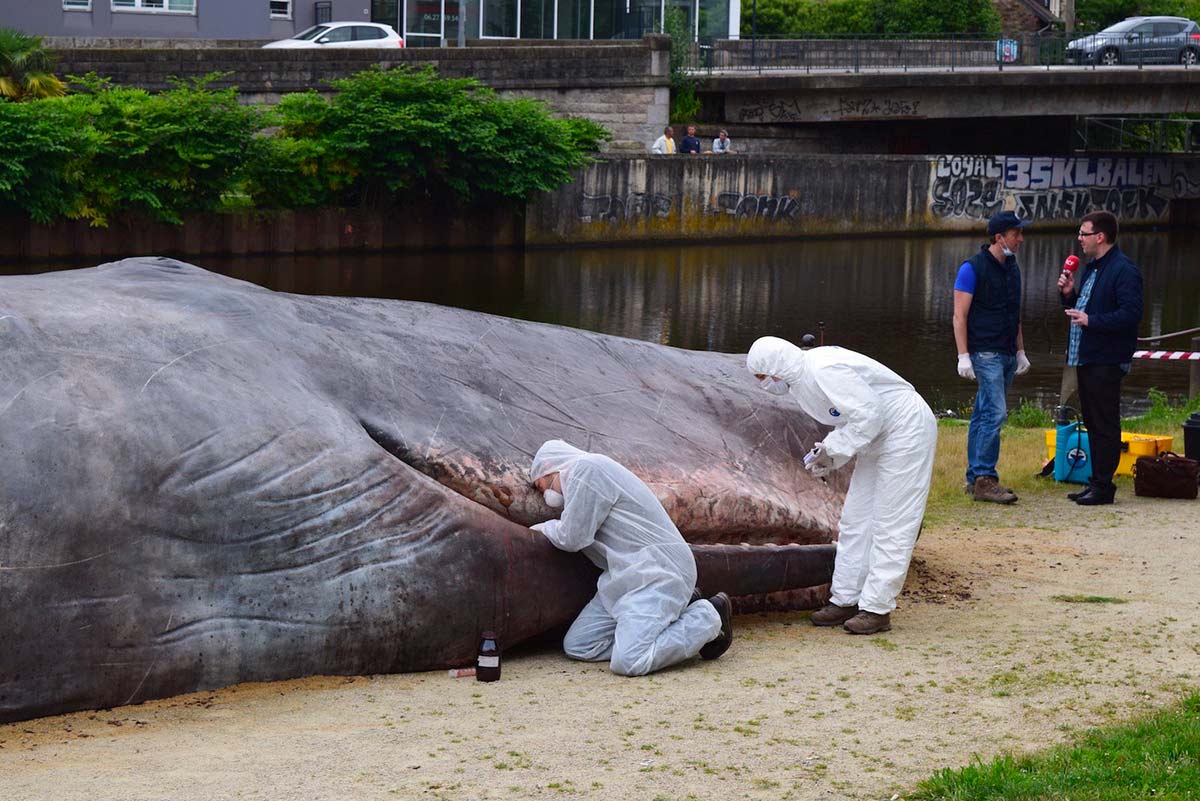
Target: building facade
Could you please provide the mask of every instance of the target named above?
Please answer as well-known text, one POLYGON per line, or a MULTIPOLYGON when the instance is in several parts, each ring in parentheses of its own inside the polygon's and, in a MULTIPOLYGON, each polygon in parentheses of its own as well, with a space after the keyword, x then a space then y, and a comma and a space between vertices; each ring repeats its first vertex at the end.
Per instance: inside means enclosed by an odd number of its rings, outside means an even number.
POLYGON ((0 25, 36 35, 56 37, 241 39, 258 40, 283 39, 322 21, 374 21, 392 25, 402 34, 408 46, 440 46, 444 40, 454 41, 458 38, 460 10, 465 11, 462 34, 468 39, 636 39, 649 32, 660 32, 665 14, 677 7, 689 29, 702 38, 736 37, 740 18, 739 0, 317 0, 43 0, 0 0, 0 25))

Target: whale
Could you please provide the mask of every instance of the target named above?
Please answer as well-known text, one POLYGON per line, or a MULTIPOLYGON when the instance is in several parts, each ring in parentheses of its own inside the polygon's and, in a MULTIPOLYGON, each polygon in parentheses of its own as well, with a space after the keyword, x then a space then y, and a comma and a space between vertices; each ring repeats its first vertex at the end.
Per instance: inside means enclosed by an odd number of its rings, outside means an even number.
POLYGON ((417 302, 284 294, 166 257, 146 256, 80 269, 0 278, 0 677, 0 722, 129 704, 250 681, 419 671, 473 664, 482 631, 495 631, 506 648, 562 629, 595 593, 596 569, 582 555, 558 551, 529 526, 555 515, 529 481, 529 462, 540 443, 555 437, 622 462, 653 490, 692 547, 703 593, 728 592, 739 610, 816 607, 827 597, 845 478, 813 479, 802 467, 802 455, 824 432, 787 400, 758 390, 740 355, 705 352, 417 302))

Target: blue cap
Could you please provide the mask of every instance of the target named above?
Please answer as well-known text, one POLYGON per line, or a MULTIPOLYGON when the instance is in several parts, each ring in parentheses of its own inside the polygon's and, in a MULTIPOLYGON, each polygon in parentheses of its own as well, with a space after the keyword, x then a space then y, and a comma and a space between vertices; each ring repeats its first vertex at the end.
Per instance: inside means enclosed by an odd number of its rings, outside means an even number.
POLYGON ((1032 222, 1028 220, 1022 220, 1012 211, 1003 211, 991 217, 988 222, 987 231, 988 235, 990 236, 1010 230, 1018 228, 1023 228, 1032 222))

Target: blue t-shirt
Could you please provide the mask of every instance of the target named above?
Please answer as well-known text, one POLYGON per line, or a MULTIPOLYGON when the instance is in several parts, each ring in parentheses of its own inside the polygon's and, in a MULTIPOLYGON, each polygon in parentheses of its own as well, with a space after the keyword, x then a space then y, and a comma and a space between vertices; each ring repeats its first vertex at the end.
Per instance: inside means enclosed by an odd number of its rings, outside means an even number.
POLYGON ((972 265, 968 262, 964 262, 959 269, 954 286, 954 290, 958 291, 962 291, 973 295, 976 284, 976 279, 972 265))

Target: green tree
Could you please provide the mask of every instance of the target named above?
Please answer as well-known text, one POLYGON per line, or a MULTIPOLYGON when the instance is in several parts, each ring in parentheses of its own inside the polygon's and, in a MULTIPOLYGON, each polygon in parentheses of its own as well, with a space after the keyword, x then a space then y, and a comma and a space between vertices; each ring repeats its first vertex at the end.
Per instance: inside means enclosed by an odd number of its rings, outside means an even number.
MULTIPOLYGON (((994 35, 1000 31, 1000 18, 990 0, 836 0, 758 0, 758 19, 757 32, 761 35, 785 35, 802 36, 844 34, 892 34, 983 33, 994 35)), ((742 35, 751 36, 750 17, 743 4, 742 35)))
POLYGON ((52 59, 42 46, 40 37, 32 37, 8 28, 0 28, 0 98, 13 101, 62 96, 67 91, 64 83, 51 73, 52 59))
POLYGON ((695 120, 701 108, 701 103, 695 92, 695 82, 687 71, 691 57, 693 45, 693 32, 688 29, 685 13, 676 5, 669 5, 664 16, 664 31, 671 39, 669 63, 669 74, 671 86, 671 99, 669 117, 672 122, 683 123, 695 120))
POLYGON ((1076 17, 1078 29, 1087 31, 1099 30, 1131 16, 1158 15, 1181 16, 1200 21, 1200 0, 1076 0, 1076 17))

